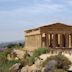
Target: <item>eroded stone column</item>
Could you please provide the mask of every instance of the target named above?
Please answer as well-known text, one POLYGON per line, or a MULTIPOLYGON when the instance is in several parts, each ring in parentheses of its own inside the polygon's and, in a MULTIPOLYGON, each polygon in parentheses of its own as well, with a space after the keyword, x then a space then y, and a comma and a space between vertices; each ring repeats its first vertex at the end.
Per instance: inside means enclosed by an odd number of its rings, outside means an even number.
POLYGON ((72 47, 72 33, 71 35, 71 49, 72 47))
POLYGON ((46 47, 46 34, 44 32, 42 35, 42 47, 46 47))
POLYGON ((46 47, 49 47, 49 34, 46 33, 46 47))
POLYGON ((55 39, 56 47, 58 47, 58 34, 55 34, 55 39))
POLYGON ((71 34, 69 34, 69 48, 71 48, 71 34))
POLYGON ((63 41, 64 43, 63 34, 60 34, 60 47, 64 47, 64 44, 63 41))
POLYGON ((48 34, 49 46, 50 48, 50 34, 48 34))
POLYGON ((65 41, 66 39, 65 45, 68 49, 69 47, 69 34, 66 33, 65 36, 65 41))
POLYGON ((58 34, 58 47, 60 47, 60 34, 58 34))
POLYGON ((50 34, 50 47, 52 47, 52 34, 50 34))
POLYGON ((54 49, 56 46, 56 34, 53 34, 53 42, 52 43, 54 49))

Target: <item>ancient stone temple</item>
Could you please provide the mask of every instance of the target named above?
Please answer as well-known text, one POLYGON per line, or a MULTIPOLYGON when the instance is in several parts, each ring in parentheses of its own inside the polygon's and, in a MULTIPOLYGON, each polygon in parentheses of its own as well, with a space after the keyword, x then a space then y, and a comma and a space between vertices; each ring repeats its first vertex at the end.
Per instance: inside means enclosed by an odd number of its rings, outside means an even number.
POLYGON ((45 47, 51 49, 71 49, 72 47, 72 26, 67 25, 60 23, 56 23, 52 24, 44 26, 34 29, 26 30, 25 33, 25 45, 26 49, 31 50, 31 51, 35 49, 43 47, 44 48, 45 47))

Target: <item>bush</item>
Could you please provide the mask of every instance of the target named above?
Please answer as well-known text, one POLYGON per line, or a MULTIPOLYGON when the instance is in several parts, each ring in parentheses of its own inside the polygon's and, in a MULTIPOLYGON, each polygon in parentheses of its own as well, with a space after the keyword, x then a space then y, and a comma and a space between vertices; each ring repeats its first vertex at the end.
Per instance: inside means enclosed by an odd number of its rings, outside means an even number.
POLYGON ((49 61, 47 65, 45 67, 44 72, 54 72, 54 71, 56 68, 57 62, 54 60, 50 60, 52 61, 49 61))
POLYGON ((47 59, 43 64, 44 67, 49 61, 53 60, 57 61, 57 67, 56 65, 57 69, 62 69, 66 70, 70 68, 68 67, 72 64, 71 63, 68 59, 68 57, 67 59, 64 55, 58 54, 60 55, 52 56, 48 58, 47 59))
POLYGON ((2 64, 6 62, 7 62, 7 58, 5 53, 3 52, 1 52, 0 55, 0 64, 2 64))
POLYGON ((48 52, 48 49, 46 48, 39 48, 37 49, 33 52, 33 56, 37 57, 41 55, 42 54, 44 54, 48 52))
POLYGON ((31 65, 34 64, 35 60, 35 58, 37 58, 42 54, 44 54, 48 52, 48 49, 46 48, 39 48, 34 51, 32 56, 30 57, 28 62, 30 66, 31 65))
POLYGON ((28 61, 28 65, 30 65, 34 64, 35 60, 35 57, 33 56, 31 56, 28 61))
POLYGON ((0 72, 8 72, 9 67, 10 67, 14 64, 19 62, 21 62, 17 60, 17 61, 12 60, 14 61, 8 61, 7 59, 7 55, 11 53, 11 49, 7 49, 3 52, 0 52, 0 72))
POLYGON ((0 52, 0 64, 5 63, 9 60, 7 60, 7 55, 11 53, 11 49, 6 48, 8 49, 4 50, 6 51, 0 52))
POLYGON ((11 61, 7 61, 1 64, 0 65, 0 72, 9 72, 9 68, 13 65, 20 62, 19 60, 15 61, 15 60, 11 61))

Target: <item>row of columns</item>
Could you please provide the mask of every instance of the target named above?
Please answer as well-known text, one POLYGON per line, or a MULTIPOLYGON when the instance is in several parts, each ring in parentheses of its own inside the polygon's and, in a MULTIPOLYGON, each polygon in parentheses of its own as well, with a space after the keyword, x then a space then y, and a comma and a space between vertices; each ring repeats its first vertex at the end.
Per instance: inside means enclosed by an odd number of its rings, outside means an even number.
POLYGON ((53 33, 55 34, 51 33, 53 34, 49 33, 51 34, 45 34, 45 39, 44 37, 45 41, 45 44, 43 44, 47 47, 55 48, 58 47, 62 48, 66 47, 67 48, 71 48, 72 46, 72 34, 67 34, 69 33, 63 34, 57 34, 53 33))

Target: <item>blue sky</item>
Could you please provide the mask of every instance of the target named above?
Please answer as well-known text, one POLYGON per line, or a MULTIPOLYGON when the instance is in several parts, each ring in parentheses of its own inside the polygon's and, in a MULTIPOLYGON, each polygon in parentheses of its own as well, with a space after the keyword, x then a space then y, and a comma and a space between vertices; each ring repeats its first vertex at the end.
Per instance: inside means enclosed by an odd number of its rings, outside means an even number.
POLYGON ((44 25, 46 25, 50 23, 59 22, 65 23, 71 25, 72 23, 72 0, 0 0, 0 42, 12 41, 19 40, 24 40, 24 30, 37 27, 44 25))

